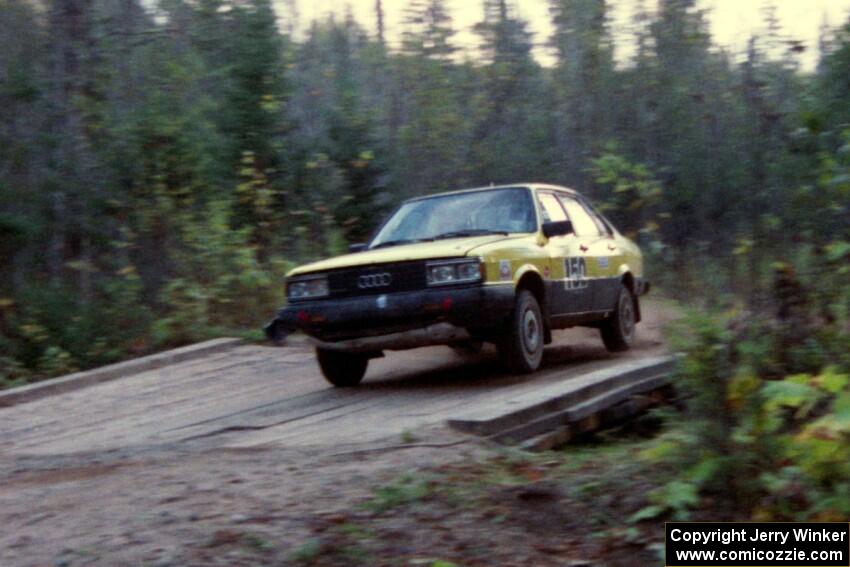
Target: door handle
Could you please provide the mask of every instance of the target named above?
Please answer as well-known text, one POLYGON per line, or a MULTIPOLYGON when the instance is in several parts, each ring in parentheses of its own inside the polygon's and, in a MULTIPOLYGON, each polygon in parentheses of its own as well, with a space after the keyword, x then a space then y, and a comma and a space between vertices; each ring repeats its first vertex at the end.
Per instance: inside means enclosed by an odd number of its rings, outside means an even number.
POLYGON ((612 251, 616 250, 616 246, 614 245, 609 244, 608 246, 608 250, 611 251, 612 251))
POLYGON ((582 252, 586 252, 588 251, 588 247, 587 246, 582 244, 581 246, 580 244, 580 249, 582 252))

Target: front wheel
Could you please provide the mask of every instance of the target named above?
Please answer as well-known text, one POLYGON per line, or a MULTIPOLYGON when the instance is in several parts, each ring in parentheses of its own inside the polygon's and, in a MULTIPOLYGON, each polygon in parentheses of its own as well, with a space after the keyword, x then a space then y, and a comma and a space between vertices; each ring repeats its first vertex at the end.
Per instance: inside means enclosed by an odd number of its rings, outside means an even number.
POLYGON ((614 313, 604 321, 600 329, 602 341, 609 352, 622 352, 630 349, 635 337, 636 314, 635 299, 629 289, 624 284, 621 288, 614 313))
POLYGON ((505 364, 515 373, 525 374, 533 372, 539 368, 542 360, 544 344, 544 324, 541 310, 538 302, 534 294, 527 290, 521 290, 517 296, 514 310, 506 333, 497 345, 500 356, 505 364))
POLYGON ((316 355, 322 373, 326 380, 336 387, 355 387, 362 381, 367 368, 369 359, 364 355, 325 349, 317 348, 316 355))

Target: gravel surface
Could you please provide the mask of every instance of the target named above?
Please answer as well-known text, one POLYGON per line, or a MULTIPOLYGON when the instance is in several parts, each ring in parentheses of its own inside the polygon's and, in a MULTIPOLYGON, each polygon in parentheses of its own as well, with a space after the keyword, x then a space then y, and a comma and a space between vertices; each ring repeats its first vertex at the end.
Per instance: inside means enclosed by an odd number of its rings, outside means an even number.
MULTIPOLYGON (((328 524, 346 524, 346 517, 373 496, 373 490, 406 472, 471 461, 493 451, 479 441, 449 431, 442 422, 512 392, 562 380, 630 358, 663 353, 660 331, 672 312, 661 304, 647 303, 636 349, 624 355, 608 355, 594 331, 582 329, 556 333, 556 343, 546 350, 543 370, 529 377, 503 375, 491 350, 466 359, 443 347, 389 354, 373 363, 361 388, 353 390, 329 389, 318 373, 311 352, 304 347, 276 348, 245 346, 209 357, 0 410, 0 562, 1 566, 98 565, 271 565, 317 562, 322 555, 310 546, 328 524)), ((356 548, 350 557, 336 562, 358 563, 356 548)))

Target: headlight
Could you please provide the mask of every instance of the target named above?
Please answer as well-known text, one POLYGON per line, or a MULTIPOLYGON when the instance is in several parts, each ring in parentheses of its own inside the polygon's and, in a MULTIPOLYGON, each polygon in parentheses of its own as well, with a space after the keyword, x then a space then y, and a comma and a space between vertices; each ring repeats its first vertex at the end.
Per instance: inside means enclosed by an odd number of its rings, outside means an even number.
POLYGON ((300 279, 287 282, 287 295, 289 299, 305 299, 325 297, 329 294, 328 280, 326 276, 320 276, 307 279, 300 279))
POLYGON ((479 259, 459 260, 440 262, 434 262, 427 264, 427 275, 428 285, 432 286, 459 283, 465 283, 479 281, 482 279, 481 272, 481 264, 479 259))

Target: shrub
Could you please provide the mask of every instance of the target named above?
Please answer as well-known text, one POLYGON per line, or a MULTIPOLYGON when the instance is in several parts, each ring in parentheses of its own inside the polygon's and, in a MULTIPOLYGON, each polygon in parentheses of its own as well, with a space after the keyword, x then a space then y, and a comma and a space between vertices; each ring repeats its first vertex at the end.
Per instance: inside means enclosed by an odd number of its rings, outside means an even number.
POLYGON ((823 318, 816 302, 808 300, 823 288, 805 288, 786 266, 778 266, 770 302, 773 311, 754 313, 739 308, 722 314, 689 313, 674 330, 672 343, 683 354, 674 380, 688 407, 680 424, 646 457, 667 463, 677 472, 671 481, 649 496, 650 505, 632 518, 637 521, 667 512, 682 520, 708 496, 720 509, 759 520, 806 519, 838 519, 850 512, 850 370, 847 365, 848 328, 843 320, 823 318))

